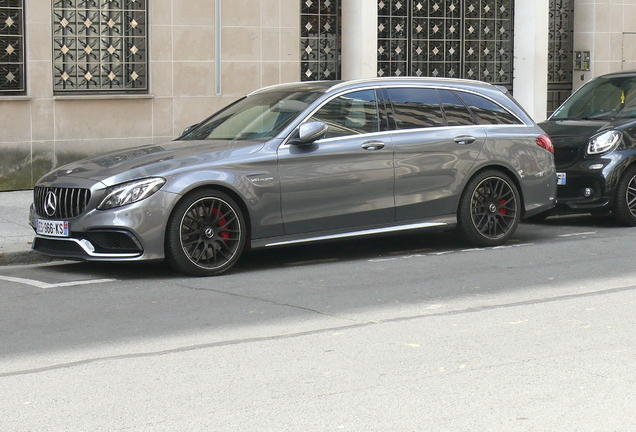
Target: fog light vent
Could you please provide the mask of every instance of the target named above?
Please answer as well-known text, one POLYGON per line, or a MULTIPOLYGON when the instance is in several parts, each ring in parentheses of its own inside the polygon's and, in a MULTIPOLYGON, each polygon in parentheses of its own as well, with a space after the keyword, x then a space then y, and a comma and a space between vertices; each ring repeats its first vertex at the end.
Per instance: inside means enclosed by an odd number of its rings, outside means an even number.
POLYGON ((584 196, 587 198, 591 197, 593 194, 593 189, 589 188, 585 188, 584 191, 584 196))

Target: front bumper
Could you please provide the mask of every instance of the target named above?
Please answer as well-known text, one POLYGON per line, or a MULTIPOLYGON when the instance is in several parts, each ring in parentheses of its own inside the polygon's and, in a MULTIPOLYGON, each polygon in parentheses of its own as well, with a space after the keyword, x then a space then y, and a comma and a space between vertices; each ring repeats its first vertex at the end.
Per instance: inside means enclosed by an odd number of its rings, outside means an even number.
MULTIPOLYGON (((69 237, 56 237, 36 234, 32 246, 33 250, 48 256, 78 260, 95 261, 117 261, 160 260, 164 258, 164 243, 166 226, 169 215, 180 195, 165 192, 160 190, 145 200, 118 208, 101 211, 92 206, 78 217, 68 219, 69 229, 69 237)), ((31 205, 30 216, 30 225, 35 228, 37 218, 48 219, 37 214, 35 208, 31 205)))
POLYGON ((613 153, 602 157, 585 159, 565 168, 557 168, 557 172, 565 174, 565 184, 559 184, 557 188, 557 202, 553 214, 580 213, 607 213, 612 209, 617 185, 625 166, 624 159, 619 153, 613 153))

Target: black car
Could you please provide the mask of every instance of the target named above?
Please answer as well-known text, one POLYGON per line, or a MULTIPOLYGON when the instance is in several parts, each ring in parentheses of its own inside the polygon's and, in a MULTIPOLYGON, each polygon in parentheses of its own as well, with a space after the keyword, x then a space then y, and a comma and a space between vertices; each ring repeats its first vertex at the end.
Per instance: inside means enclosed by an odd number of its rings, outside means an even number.
POLYGON ((555 161, 558 175, 557 204, 551 214, 562 214, 575 213, 612 214, 619 223, 628 226, 636 226, 636 71, 603 75, 586 83, 558 108, 548 120, 539 124, 551 138, 555 149, 555 161))

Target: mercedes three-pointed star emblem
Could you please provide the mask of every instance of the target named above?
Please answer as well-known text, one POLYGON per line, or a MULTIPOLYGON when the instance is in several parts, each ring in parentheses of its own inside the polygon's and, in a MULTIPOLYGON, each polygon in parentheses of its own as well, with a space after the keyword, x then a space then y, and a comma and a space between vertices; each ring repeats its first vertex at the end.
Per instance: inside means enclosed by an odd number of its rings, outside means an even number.
POLYGON ((49 191, 46 195, 45 197, 44 208, 46 214, 50 217, 52 217, 55 213, 57 206, 57 198, 55 194, 53 192, 49 191))

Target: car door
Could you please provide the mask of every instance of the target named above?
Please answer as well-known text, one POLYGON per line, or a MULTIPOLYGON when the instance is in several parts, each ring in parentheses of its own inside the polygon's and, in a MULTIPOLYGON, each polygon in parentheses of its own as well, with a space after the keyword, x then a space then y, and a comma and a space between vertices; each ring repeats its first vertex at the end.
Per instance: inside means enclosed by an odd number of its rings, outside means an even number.
POLYGON ((279 171, 281 186, 282 216, 286 235, 340 229, 347 229, 393 222, 394 216, 393 182, 394 176, 392 161, 393 149, 389 132, 380 126, 380 117, 375 89, 367 89, 342 94, 330 100, 315 112, 307 121, 321 121, 329 125, 326 137, 308 145, 284 145, 279 148, 279 171))
POLYGON ((447 89, 423 88, 391 88, 384 91, 393 109, 390 124, 393 129, 392 140, 394 145, 396 221, 403 221, 450 214, 455 213, 462 184, 486 142, 486 133, 468 109, 453 91, 447 89))

